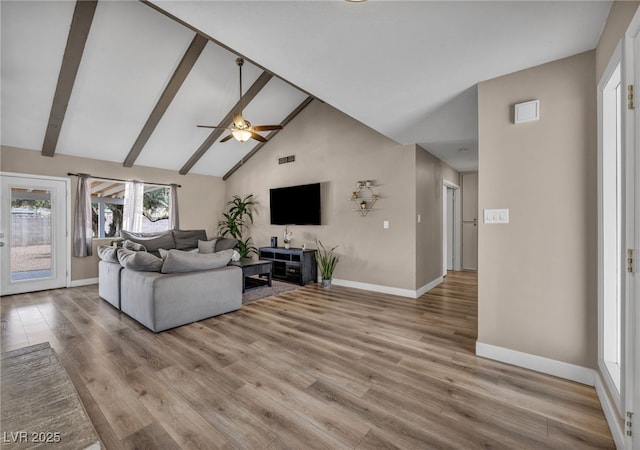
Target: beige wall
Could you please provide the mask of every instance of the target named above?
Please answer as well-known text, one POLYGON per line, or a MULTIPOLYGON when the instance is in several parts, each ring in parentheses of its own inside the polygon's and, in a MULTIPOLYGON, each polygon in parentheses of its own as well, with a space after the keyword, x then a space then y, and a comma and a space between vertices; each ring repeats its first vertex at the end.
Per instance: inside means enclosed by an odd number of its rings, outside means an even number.
POLYGON ((342 257, 333 276, 337 279, 411 290, 416 288, 415 212, 416 196, 415 145, 401 146, 326 104, 314 101, 267 145, 227 180, 226 196, 254 194, 260 203, 251 233, 256 246, 269 246, 270 236, 277 236, 281 246, 284 226, 270 226, 269 209, 269 188, 318 182, 323 183, 322 193, 323 201, 321 226, 294 226, 290 228, 294 233, 292 246, 299 247, 303 243, 315 249, 315 239, 319 239, 326 245, 339 245, 337 251, 342 257), (375 191, 379 196, 375 209, 362 218, 350 198, 357 180, 375 180, 375 191), (293 154, 297 157, 294 163, 279 165, 276 158, 293 154), (389 220, 391 228, 384 230, 383 220, 389 220))
POLYGON ((448 165, 441 161, 440 162, 441 178, 455 184, 459 186, 461 185, 460 174, 459 172, 452 168, 448 165))
POLYGON ((414 219, 416 223, 416 288, 419 289, 442 276, 443 224, 443 179, 459 185, 460 181, 460 174, 437 158, 419 146, 416 146, 416 215, 414 219), (417 214, 421 215, 421 222, 417 224, 417 214))
POLYGON ((595 51, 585 53, 484 82, 479 84, 479 211, 488 208, 510 208, 510 223, 506 225, 479 225, 479 341, 485 343, 583 366, 595 367, 596 357, 596 134, 595 51), (541 117, 540 121, 514 125, 511 117, 513 104, 532 99, 541 99, 541 117))
MULTIPOLYGON (((136 166, 132 168, 126 168, 116 163, 62 155, 59 154, 52 158, 43 156, 37 151, 2 146, 0 150, 0 171, 9 172, 62 177, 66 177, 68 172, 83 172, 96 176, 126 179, 139 179, 144 181, 162 183, 177 183, 182 185, 178 192, 180 216, 180 228, 185 229, 206 229, 209 235, 215 235, 217 221, 221 216, 224 205, 224 183, 221 178, 201 175, 190 175, 182 176, 173 171, 136 166)), ((85 258, 72 257, 71 280, 83 280, 97 277, 98 260, 94 251, 94 256, 85 258)), ((73 215, 77 181, 77 177, 71 177, 71 202, 73 215)), ((94 239, 94 247, 100 244, 108 244, 110 239, 94 239)))
POLYGON ((618 43, 623 36, 627 29, 633 16, 638 8, 640 2, 636 1, 615 1, 612 6, 608 17, 595 54, 596 66, 596 81, 600 80, 613 53, 618 43))

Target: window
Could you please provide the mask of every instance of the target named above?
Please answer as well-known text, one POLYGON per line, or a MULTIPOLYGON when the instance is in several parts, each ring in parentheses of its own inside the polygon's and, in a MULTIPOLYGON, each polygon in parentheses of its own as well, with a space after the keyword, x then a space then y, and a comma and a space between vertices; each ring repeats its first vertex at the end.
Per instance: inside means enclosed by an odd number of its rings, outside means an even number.
POLYGON ((169 214, 170 188, 163 186, 145 185, 143 197, 143 209, 142 232, 151 232, 164 231, 169 229, 169 214))
POLYGON ((92 210, 93 237, 98 238, 115 238, 119 236, 123 221, 124 197, 124 183, 111 181, 94 180, 91 184, 92 210))
MULTIPOLYGON (((116 181, 94 180, 91 185, 93 228, 93 237, 98 238, 119 238, 123 223, 125 196, 125 182, 116 181)), ((144 186, 142 220, 141 232, 156 232, 169 230, 169 219, 170 187, 147 184, 144 186)))

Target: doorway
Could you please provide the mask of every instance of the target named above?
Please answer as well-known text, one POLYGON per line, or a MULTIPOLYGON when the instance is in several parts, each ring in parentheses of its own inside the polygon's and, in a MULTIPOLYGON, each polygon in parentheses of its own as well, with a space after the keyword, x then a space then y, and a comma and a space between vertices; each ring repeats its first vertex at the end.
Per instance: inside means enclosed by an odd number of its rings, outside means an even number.
POLYGON ((443 256, 442 260, 443 268, 443 276, 446 276, 448 271, 461 271, 461 231, 460 210, 461 206, 460 201, 460 187, 457 185, 446 180, 443 180, 443 256))
POLYGON ((0 250, 1 270, 0 295, 7 295, 68 286, 70 260, 69 255, 68 223, 69 205, 69 179, 19 174, 1 173, 0 178, 1 197, 0 202, 0 250))
POLYGON ((640 171, 640 116, 634 111, 632 96, 627 103, 627 96, 637 84, 634 79, 640 71, 640 13, 636 13, 623 40, 618 45, 597 88, 598 114, 598 365, 602 388, 607 391, 600 396, 611 431, 618 448, 640 448, 640 434, 632 426, 640 407, 640 392, 638 388, 640 335, 636 332, 640 319, 640 284, 637 280, 638 272, 640 233, 640 208, 638 208, 640 171))

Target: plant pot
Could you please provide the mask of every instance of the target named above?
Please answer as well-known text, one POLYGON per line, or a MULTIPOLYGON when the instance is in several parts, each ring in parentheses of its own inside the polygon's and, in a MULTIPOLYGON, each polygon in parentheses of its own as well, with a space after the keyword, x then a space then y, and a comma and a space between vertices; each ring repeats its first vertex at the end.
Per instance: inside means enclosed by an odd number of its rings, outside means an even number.
POLYGON ((332 280, 330 279, 322 279, 322 286, 325 288, 330 288, 331 286, 332 280))
POLYGON ((290 243, 284 243, 284 248, 286 249, 290 249, 290 243))

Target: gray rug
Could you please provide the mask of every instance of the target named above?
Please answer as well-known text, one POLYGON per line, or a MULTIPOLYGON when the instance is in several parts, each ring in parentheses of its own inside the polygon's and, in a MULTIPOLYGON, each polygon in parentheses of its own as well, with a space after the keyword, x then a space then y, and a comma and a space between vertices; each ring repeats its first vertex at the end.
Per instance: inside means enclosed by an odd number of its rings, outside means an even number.
POLYGON ((302 287, 296 284, 282 282, 274 280, 273 279, 271 287, 267 286, 262 286, 249 289, 244 292, 242 303, 246 305, 265 298, 279 295, 299 289, 302 287))
POLYGON ((2 448, 7 444, 13 449, 24 449, 43 446, 59 449, 101 449, 101 444, 96 432, 66 371, 48 342, 2 353, 2 379, 1 383, 2 409, 0 417, 2 421, 3 435, 2 448))

